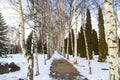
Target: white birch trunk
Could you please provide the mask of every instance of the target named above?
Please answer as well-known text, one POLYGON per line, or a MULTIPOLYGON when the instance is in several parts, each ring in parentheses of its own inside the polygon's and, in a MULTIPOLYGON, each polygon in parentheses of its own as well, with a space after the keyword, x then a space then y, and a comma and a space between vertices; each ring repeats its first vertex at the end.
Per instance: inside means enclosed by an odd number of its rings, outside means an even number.
POLYGON ((24 24, 24 20, 23 16, 22 7, 21 0, 18 0, 16 1, 17 5, 18 11, 20 22, 20 44, 22 51, 23 55, 27 58, 28 66, 27 80, 33 80, 33 55, 29 53, 27 53, 27 50, 25 48, 25 41, 24 36, 25 38, 24 34, 25 36, 24 24))
POLYGON ((104 4, 105 14, 106 20, 107 34, 108 47, 108 51, 109 57, 110 58, 109 61, 110 75, 110 80, 120 80, 120 78, 118 70, 119 66, 118 65, 118 49, 119 51, 118 43, 117 28, 117 26, 115 20, 115 15, 113 11, 113 7, 112 0, 104 0, 104 4))
POLYGON ((44 60, 44 65, 46 65, 46 60, 44 46, 45 48, 45 41, 46 43, 45 38, 45 34, 43 30, 41 34, 42 34, 42 49, 44 60))
POLYGON ((37 76, 40 74, 39 69, 39 68, 38 55, 37 43, 38 41, 36 33, 33 35, 35 35, 35 39, 34 46, 35 44, 34 53, 35 51, 34 55, 35 67, 36 67, 35 74, 37 76))
POLYGON ((75 27, 74 38, 75 36, 74 41, 74 64, 77 64, 77 18, 76 5, 76 0, 74 0, 74 10, 75 22, 75 27))
POLYGON ((49 44, 49 36, 47 32, 47 59, 50 59, 50 55, 49 44))
POLYGON ((36 31, 37 33, 36 28, 36 22, 37 18, 36 20, 37 16, 36 18, 37 13, 36 8, 36 0, 32 0, 34 1, 33 4, 33 15, 34 13, 33 18, 34 25, 33 32, 33 37, 34 51, 35 53, 34 54, 35 68, 35 75, 38 76, 40 74, 39 71, 38 56, 37 43, 38 42, 37 37, 36 31))
POLYGON ((84 0, 82 4, 82 15, 81 13, 82 19, 81 17, 82 21, 81 19, 82 22, 83 32, 85 43, 86 50, 86 54, 88 61, 89 73, 90 74, 92 74, 91 68, 91 64, 90 60, 88 47, 86 35, 85 30, 86 17, 86 4, 85 6, 86 1, 84 0))

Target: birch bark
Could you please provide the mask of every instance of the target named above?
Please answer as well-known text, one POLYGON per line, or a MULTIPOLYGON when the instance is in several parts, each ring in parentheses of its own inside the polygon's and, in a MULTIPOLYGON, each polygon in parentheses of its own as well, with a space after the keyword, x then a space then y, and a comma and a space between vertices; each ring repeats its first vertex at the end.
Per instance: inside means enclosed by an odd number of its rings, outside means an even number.
POLYGON ((18 11, 20 23, 20 45, 22 50, 22 54, 27 58, 28 66, 27 80, 33 80, 33 55, 31 53, 27 53, 27 51, 25 45, 25 37, 24 39, 25 35, 24 22, 24 20, 22 8, 21 0, 16 0, 18 11))
POLYGON ((37 19, 36 15, 37 17, 36 4, 36 0, 32 0, 34 1, 33 4, 33 15, 34 13, 33 18, 34 25, 33 30, 33 39, 34 51, 34 55, 35 69, 35 75, 38 76, 40 74, 39 71, 38 56, 37 43, 38 41, 36 31, 37 33, 36 28, 36 23, 37 19))
POLYGON ((82 22, 83 32, 85 42, 86 52, 86 53, 88 61, 89 73, 90 74, 92 74, 91 68, 91 64, 90 60, 88 47, 86 35, 85 30, 86 18, 86 0, 84 0, 82 3, 82 11, 81 18, 82 16, 81 20, 82 18, 81 22, 82 20, 81 24, 82 22))
POLYGON ((74 0, 74 10, 75 22, 75 27, 74 38, 75 36, 74 41, 74 64, 77 64, 77 18, 76 5, 76 0, 74 0))
POLYGON ((107 34, 108 49, 109 59, 110 57, 109 62, 110 76, 110 80, 120 80, 120 78, 118 70, 119 66, 118 65, 118 49, 119 51, 118 43, 117 28, 117 26, 115 20, 115 16, 113 6, 112 0, 104 0, 104 7, 106 20, 107 34))

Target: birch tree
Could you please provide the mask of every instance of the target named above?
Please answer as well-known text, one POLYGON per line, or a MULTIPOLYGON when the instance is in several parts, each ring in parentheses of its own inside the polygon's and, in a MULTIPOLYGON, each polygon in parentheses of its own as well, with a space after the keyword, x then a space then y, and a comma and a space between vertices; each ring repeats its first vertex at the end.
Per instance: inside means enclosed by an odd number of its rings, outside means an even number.
POLYGON ((34 25, 33 30, 33 37, 34 51, 35 53, 34 54, 35 66, 36 70, 35 68, 35 74, 36 76, 40 74, 39 71, 38 57, 37 43, 38 41, 36 31, 37 33, 36 28, 37 24, 36 26, 37 17, 37 13, 36 8, 37 8, 36 5, 36 0, 33 0, 33 15, 34 13, 33 17, 33 21, 34 25))
POLYGON ((112 0, 103 0, 104 5, 104 9, 106 20, 107 34, 108 49, 109 58, 109 62, 110 76, 110 80, 120 80, 120 78, 118 70, 119 66, 118 65, 118 49, 119 51, 118 43, 117 28, 117 24, 115 20, 115 16, 114 11, 112 0))
POLYGON ((18 10, 20 25, 20 45, 22 50, 22 54, 26 57, 28 63, 28 67, 27 80, 33 80, 33 55, 27 52, 25 45, 25 37, 24 39, 25 35, 24 24, 24 20, 22 8, 21 0, 16 0, 18 10))
POLYGON ((76 0, 74 0, 74 10, 75 22, 75 27, 74 38, 75 36, 74 41, 74 64, 77 64, 77 18, 76 5, 76 0))
POLYGON ((73 9, 73 5, 72 5, 74 1, 73 0, 69 0, 68 2, 69 6, 69 11, 68 15, 67 22, 66 22, 68 26, 67 25, 68 29, 67 29, 69 34, 71 35, 67 37, 67 56, 66 56, 68 60, 69 58, 69 49, 70 45, 69 47, 70 43, 69 45, 70 41, 68 40, 71 40, 71 44, 72 54, 74 55, 73 42, 73 38, 71 30, 72 30, 72 26, 71 22, 72 24, 72 19, 73 9), (69 39, 70 38, 72 39, 69 39))
POLYGON ((81 17, 82 21, 81 19, 82 22, 83 32, 85 42, 86 52, 87 57, 88 61, 89 73, 89 74, 93 73, 91 71, 91 64, 90 60, 88 47, 86 35, 85 31, 85 27, 86 19, 85 21, 86 17, 85 14, 86 16, 86 0, 84 0, 82 3, 82 15, 81 13, 82 19, 81 17))

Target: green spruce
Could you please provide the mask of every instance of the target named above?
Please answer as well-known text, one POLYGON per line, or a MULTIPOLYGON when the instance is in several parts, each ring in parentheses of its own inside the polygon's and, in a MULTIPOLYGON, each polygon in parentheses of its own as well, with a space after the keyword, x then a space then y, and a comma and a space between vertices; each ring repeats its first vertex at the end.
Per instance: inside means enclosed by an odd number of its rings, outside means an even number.
POLYGON ((64 40, 64 48, 66 54, 67 52, 67 40, 69 38, 67 38, 65 39, 64 40))
POLYGON ((81 27, 79 35, 78 44, 78 53, 80 53, 80 57, 85 58, 86 57, 86 53, 85 42, 83 32, 83 28, 81 27))
POLYGON ((97 55, 98 55, 98 40, 97 33, 94 28, 92 31, 92 39, 93 43, 92 41, 93 49, 92 51, 94 51, 94 54, 97 55))
POLYGON ((42 53, 42 40, 41 36, 40 36, 37 43, 37 47, 38 53, 42 53))
POLYGON ((32 38, 32 33, 34 32, 31 32, 28 37, 27 39, 26 46, 29 54, 30 52, 31 54, 31 50, 32 38))
POLYGON ((0 56, 5 55, 8 53, 8 48, 6 43, 8 40, 6 35, 7 33, 7 27, 4 19, 1 13, 0 14, 0 56))
POLYGON ((71 45, 73 42, 73 45, 70 46, 73 47, 73 51, 72 54, 74 57, 74 32, 72 28, 71 32, 72 38, 71 42, 72 41, 71 45))
POLYGON ((91 17, 89 9, 87 9, 87 13, 86 17, 87 15, 86 22, 86 29, 85 30, 86 36, 88 47, 89 55, 90 59, 93 59, 92 50, 92 30, 91 17))
POLYGON ((98 42, 99 40, 98 45, 99 50, 98 48, 99 52, 99 56, 98 61, 100 62, 104 62, 106 60, 107 52, 107 47, 105 37, 104 23, 104 21, 102 11, 102 10, 99 6, 98 13, 98 21, 99 35, 99 39, 98 42))
POLYGON ((69 33, 69 54, 72 55, 72 51, 71 40, 71 33, 69 33))

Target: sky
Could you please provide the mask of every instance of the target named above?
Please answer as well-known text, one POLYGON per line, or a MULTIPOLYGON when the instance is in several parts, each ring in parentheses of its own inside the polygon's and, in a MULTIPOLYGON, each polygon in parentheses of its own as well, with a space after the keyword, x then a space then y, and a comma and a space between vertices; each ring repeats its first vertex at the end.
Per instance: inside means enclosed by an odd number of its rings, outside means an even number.
MULTIPOLYGON (((17 28, 18 30, 19 28, 19 18, 18 13, 16 9, 17 8, 13 6, 9 4, 9 0, 0 0, 0 12, 1 12, 3 17, 4 17, 6 23, 9 27, 12 26, 13 28, 13 26, 17 28), (12 6, 12 8, 10 7, 12 6)), ((26 39, 29 34, 31 30, 29 28, 29 24, 28 26, 25 22, 25 29, 26 27, 25 33, 26 31, 25 35, 26 33, 25 37, 26 39)))
MULTIPOLYGON (((7 25, 14 26, 17 28, 19 28, 18 24, 19 26, 19 19, 18 12, 14 9, 12 9, 15 8, 15 7, 12 6, 14 8, 10 8, 12 7, 11 6, 9 3, 9 0, 0 0, 0 11, 4 17, 7 24, 7 25)), ((91 11, 91 16, 92 24, 93 29, 95 29, 98 33, 98 29, 97 25, 98 25, 96 12, 98 12, 94 10, 94 9, 89 11, 91 11), (93 11, 96 13, 92 13, 93 11)), ((25 23, 25 28, 27 28, 26 31, 26 38, 28 36, 31 30, 30 30, 28 25, 26 24, 25 23)), ((120 9, 118 12, 118 19, 120 19, 120 9)), ((80 25, 80 18, 79 21, 78 25, 80 25)), ((78 26, 78 31, 80 29, 78 26)), ((118 29, 119 30, 120 32, 120 29, 118 29)))

